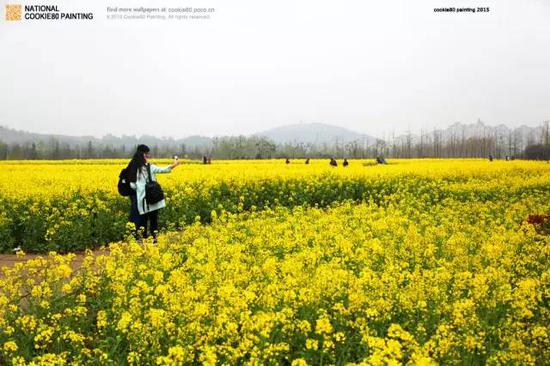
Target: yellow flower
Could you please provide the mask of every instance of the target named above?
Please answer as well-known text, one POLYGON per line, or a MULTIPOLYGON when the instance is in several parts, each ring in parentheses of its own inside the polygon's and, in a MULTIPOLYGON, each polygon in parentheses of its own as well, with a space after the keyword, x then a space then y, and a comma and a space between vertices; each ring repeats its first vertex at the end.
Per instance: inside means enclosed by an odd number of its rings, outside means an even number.
POLYGON ((306 342, 306 349, 315 350, 319 349, 318 348, 318 341, 314 339, 307 339, 306 342))
POLYGON ((107 325, 107 316, 105 311, 104 310, 100 310, 97 314, 97 327, 101 329, 106 327, 107 325))
POLYGON ((13 341, 6 341, 3 346, 3 350, 8 353, 13 353, 17 351, 18 349, 18 348, 17 344, 13 341))
POLYGON ((317 319, 316 324, 315 330, 317 334, 321 335, 325 334, 329 334, 333 332, 333 329, 331 324, 328 318, 324 317, 317 319))
POLYGON ((131 315, 130 313, 125 311, 125 312, 122 313, 120 319, 117 324, 117 329, 123 332, 125 332, 128 326, 131 322, 132 320, 131 315))
POLYGON ((294 359, 291 364, 293 366, 306 366, 309 364, 302 358, 297 358, 299 359, 294 359))

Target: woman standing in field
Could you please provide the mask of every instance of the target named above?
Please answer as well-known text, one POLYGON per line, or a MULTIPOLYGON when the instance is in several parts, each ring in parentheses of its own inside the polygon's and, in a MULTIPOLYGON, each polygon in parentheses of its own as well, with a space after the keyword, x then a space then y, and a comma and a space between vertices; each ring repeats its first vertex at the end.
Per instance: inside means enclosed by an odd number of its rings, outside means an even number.
POLYGON ((163 168, 148 163, 150 150, 148 146, 144 145, 138 145, 136 152, 133 157, 128 166, 128 178, 130 182, 130 187, 135 190, 135 194, 131 195, 131 208, 130 221, 134 223, 137 231, 142 231, 144 238, 148 236, 147 226, 149 226, 149 232, 153 237, 155 243, 158 229, 158 210, 166 206, 164 198, 158 202, 150 204, 146 203, 146 185, 149 179, 148 174, 148 165, 149 167, 152 181, 156 181, 156 174, 165 173, 169 173, 180 164, 177 160, 172 164, 163 168))

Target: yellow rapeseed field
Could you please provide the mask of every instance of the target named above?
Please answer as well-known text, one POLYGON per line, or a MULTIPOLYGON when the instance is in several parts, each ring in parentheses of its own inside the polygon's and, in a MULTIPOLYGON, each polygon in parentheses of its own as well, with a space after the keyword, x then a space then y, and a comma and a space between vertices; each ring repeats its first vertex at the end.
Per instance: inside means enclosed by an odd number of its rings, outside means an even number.
MULTIPOLYGON (((550 179, 550 165, 543 162, 466 160, 393 160, 389 165, 377 166, 371 161, 352 160, 349 167, 330 167, 327 160, 313 160, 306 166, 303 160, 293 160, 288 166, 281 160, 261 161, 215 161, 213 165, 183 164, 171 174, 159 176, 159 180, 167 194, 167 208, 162 210, 159 223, 163 229, 181 228, 197 220, 209 222, 213 211, 239 212, 281 205, 288 207, 302 205, 323 207, 329 204, 346 200, 382 202, 397 192, 410 192, 435 203, 448 196, 467 198, 471 194, 487 195, 491 198, 505 198, 519 190, 526 194, 540 194, 540 190, 547 192, 550 179)), ((119 196, 116 190, 118 174, 128 161, 119 160, 70 160, 66 161, 14 161, 0 162, 0 221, 0 253, 19 247, 28 252, 69 251, 81 250, 124 238, 130 205, 128 198, 119 196)), ((156 161, 159 166, 170 161, 156 161)))
MULTIPOLYGON (((350 167, 329 168, 328 161, 296 162, 286 165, 281 161, 222 161, 207 165, 187 164, 158 179, 167 192, 168 207, 161 212, 166 228, 177 227, 183 230, 162 235, 157 245, 147 241, 141 245, 130 239, 111 244, 108 255, 87 255, 82 266, 74 271, 70 265, 73 255, 53 254, 0 270, 0 364, 12 365, 235 365, 544 365, 550 358, 550 228, 545 217, 550 211, 550 165, 545 162, 464 160, 400 160, 384 166, 371 165, 370 161, 351 161, 350 167)), ((92 161, 88 162, 3 163, 0 184, 2 206, 0 231, 11 245, 22 245, 31 250, 82 248, 95 243, 88 235, 107 241, 124 235, 128 200, 117 196, 115 185, 122 161, 92 161)))

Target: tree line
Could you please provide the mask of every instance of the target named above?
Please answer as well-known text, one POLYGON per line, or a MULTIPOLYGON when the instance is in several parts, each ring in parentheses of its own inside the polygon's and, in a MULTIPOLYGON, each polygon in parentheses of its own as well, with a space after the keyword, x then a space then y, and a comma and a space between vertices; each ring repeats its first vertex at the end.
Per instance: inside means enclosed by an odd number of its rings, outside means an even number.
MULTIPOLYGON (((464 158, 487 157, 491 155, 496 158, 512 157, 550 160, 550 144, 549 121, 542 124, 540 136, 525 136, 519 131, 512 131, 506 134, 492 133, 485 133, 479 136, 468 136, 464 133, 445 133, 439 130, 428 132, 421 131, 420 136, 414 136, 410 133, 397 137, 391 137, 385 140, 380 139, 370 144, 361 141, 339 142, 318 144, 308 143, 290 143, 278 144, 264 137, 250 136, 219 137, 211 139, 207 145, 188 147, 184 144, 178 146, 168 145, 155 145, 151 146, 153 156, 160 158, 169 158, 177 155, 183 158, 198 159, 207 156, 216 159, 260 159, 283 158, 373 158, 379 156, 394 158, 464 158)), ((14 143, 10 144, 0 141, 0 160, 75 159, 129 158, 135 150, 134 145, 124 145, 94 144, 91 140, 84 144, 68 144, 51 137, 47 142, 39 141, 22 144, 14 143)))
POLYGON ((392 138, 387 142, 381 141, 380 151, 384 155, 399 158, 421 158, 425 157, 446 158, 475 158, 492 156, 496 158, 503 158, 507 157, 550 160, 550 134, 549 121, 545 121, 541 126, 539 135, 530 134, 526 135, 519 130, 502 133, 496 131, 467 137, 465 133, 455 132, 445 135, 439 130, 435 130, 430 133, 422 133, 414 141, 410 133, 397 139, 392 138))

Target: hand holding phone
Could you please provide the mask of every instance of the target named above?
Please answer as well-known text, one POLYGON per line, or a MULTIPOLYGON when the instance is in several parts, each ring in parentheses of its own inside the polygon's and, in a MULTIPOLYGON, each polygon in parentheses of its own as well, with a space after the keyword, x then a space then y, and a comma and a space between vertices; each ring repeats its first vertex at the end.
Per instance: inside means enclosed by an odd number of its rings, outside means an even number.
POLYGON ((178 157, 176 154, 174 157, 174 163, 171 165, 172 167, 173 168, 179 165, 180 165, 180 163, 178 159, 178 157))

